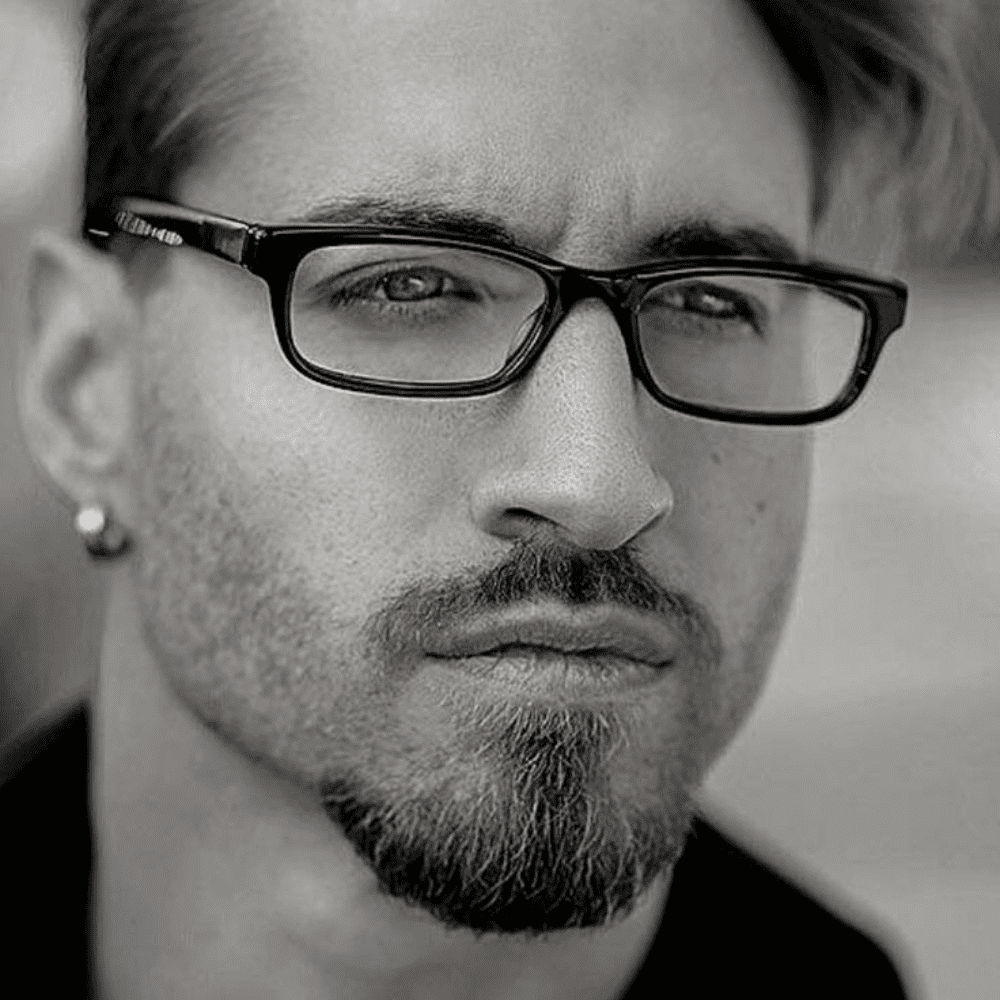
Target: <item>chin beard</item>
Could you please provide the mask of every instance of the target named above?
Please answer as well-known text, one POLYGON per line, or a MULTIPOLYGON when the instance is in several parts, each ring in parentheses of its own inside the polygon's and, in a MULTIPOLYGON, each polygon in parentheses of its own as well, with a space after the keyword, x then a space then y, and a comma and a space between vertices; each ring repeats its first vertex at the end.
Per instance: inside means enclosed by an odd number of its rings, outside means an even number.
POLYGON ((421 792, 375 789, 369 779, 331 777, 320 785, 323 807, 377 876, 382 891, 429 913, 450 928, 466 928, 478 933, 537 934, 565 929, 602 927, 629 915, 657 877, 674 865, 683 848, 693 813, 691 783, 657 776, 658 795, 629 798, 613 791, 615 783, 627 789, 634 784, 627 780, 628 742, 617 716, 592 709, 508 705, 467 719, 470 755, 452 763, 452 772, 420 783, 421 792), (621 771, 625 780, 614 782, 615 771, 621 771))

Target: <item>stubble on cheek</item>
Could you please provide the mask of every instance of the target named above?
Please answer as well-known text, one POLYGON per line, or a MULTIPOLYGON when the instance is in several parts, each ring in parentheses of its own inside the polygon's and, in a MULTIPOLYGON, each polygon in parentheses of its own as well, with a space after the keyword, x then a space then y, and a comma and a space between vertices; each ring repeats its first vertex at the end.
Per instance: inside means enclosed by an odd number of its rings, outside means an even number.
POLYGON ((323 768, 329 743, 318 736, 327 728, 345 666, 336 656, 350 657, 350 636, 341 633, 332 597, 313 594, 304 572, 282 552, 256 500, 260 488, 249 482, 226 448, 203 431, 211 423, 187 397, 181 409, 151 377, 144 382, 140 402, 137 546, 131 569, 147 645, 176 696, 210 729, 232 742, 250 758, 264 761, 303 784, 323 768))
POLYGON ((529 932, 573 926, 596 926, 631 911, 656 876, 676 858, 686 836, 694 778, 678 772, 678 761, 646 731, 644 738, 611 712, 427 701, 428 717, 407 719, 406 686, 353 637, 333 631, 319 599, 239 504, 234 481, 221 482, 219 463, 171 431, 170 414, 161 414, 143 435, 146 460, 141 529, 133 568, 148 645, 178 697, 205 725, 245 753, 317 792, 330 816, 389 894, 431 912, 447 925, 510 932, 529 932))
MULTIPOLYGON (((436 697, 421 685, 419 671, 400 670, 387 649, 373 648, 363 622, 346 623, 333 612, 336 595, 316 593, 308 574, 277 541, 255 500, 255 489, 221 447, 189 429, 193 415, 179 415, 151 388, 143 400, 141 507, 134 575, 148 646, 180 700, 207 726, 242 751, 313 790, 388 892, 435 913, 447 924, 514 931, 600 924, 631 909, 656 875, 674 862, 691 818, 691 800, 727 714, 746 714, 722 675, 749 665, 723 661, 718 649, 692 672, 677 698, 630 711, 597 703, 578 708, 436 697)), ((504 581, 515 594, 538 579, 516 575, 504 581)))
POLYGON ((709 770, 742 728, 762 693, 795 596, 809 506, 813 437, 810 430, 780 431, 756 428, 724 432, 738 443, 712 453, 713 473, 720 478, 716 494, 733 497, 730 510, 711 515, 737 532, 731 554, 719 564, 715 574, 721 588, 716 604, 726 607, 726 666, 714 680, 717 690, 697 701, 711 710, 712 718, 698 727, 705 733, 705 773, 709 770), (721 586, 729 586, 729 595, 722 593, 721 586), (725 459, 718 453, 729 451, 725 459))

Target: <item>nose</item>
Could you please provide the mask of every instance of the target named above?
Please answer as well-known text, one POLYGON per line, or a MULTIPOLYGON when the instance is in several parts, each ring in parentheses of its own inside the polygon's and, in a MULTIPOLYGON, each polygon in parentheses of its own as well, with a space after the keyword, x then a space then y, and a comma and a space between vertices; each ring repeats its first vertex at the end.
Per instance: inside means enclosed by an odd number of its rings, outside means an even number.
POLYGON ((578 302, 560 324, 539 360, 521 381, 498 397, 501 414, 472 496, 473 519, 485 532, 512 540, 545 530, 556 533, 562 540, 584 548, 610 550, 626 543, 671 512, 674 498, 669 483, 653 467, 642 445, 638 394, 645 392, 633 377, 625 343, 609 307, 596 298, 578 302))

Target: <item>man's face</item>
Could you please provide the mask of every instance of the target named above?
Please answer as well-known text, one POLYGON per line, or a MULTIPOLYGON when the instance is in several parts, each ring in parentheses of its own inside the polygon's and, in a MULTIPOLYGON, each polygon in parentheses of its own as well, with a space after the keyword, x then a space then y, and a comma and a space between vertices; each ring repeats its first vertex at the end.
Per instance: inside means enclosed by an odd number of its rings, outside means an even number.
MULTIPOLYGON (((809 448, 805 434, 692 420, 657 406, 631 375, 625 343, 608 309, 596 300, 576 306, 525 379, 500 393, 472 399, 402 399, 352 393, 311 383, 280 355, 262 282, 195 250, 172 250, 144 302, 138 383, 134 573, 148 642, 178 695, 202 719, 248 753, 310 789, 390 892, 416 902, 448 923, 481 929, 528 930, 600 923, 624 912, 675 859, 690 820, 690 794, 744 719, 761 685, 787 607, 806 507, 809 448)), ((187 204, 246 219, 286 221, 330 200, 432 205, 501 222, 526 246, 582 267, 609 268, 643 261, 643 246, 691 216, 775 229, 801 249, 808 243, 812 159, 793 80, 749 11, 736 0, 601 4, 579 0, 411 0, 405 4, 296 0, 275 7, 266 28, 281 82, 235 141, 185 178, 176 194, 187 204)))

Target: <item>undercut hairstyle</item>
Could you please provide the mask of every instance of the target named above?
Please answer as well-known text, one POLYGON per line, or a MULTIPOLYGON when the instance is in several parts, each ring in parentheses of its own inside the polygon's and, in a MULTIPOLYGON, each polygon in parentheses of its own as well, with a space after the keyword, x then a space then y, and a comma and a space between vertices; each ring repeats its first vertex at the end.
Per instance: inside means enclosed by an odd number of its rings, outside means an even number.
MULTIPOLYGON (((911 252, 943 259, 970 243, 987 244, 994 236, 1000 211, 1000 187, 997 152, 977 106, 967 71, 977 43, 977 12, 961 0, 746 0, 774 41, 797 81, 812 132, 815 169, 814 217, 820 246, 839 247, 885 263, 911 252)), ((86 202, 90 204, 113 194, 139 194, 173 201, 179 181, 242 127, 252 127, 252 104, 267 94, 266 10, 247 17, 247 0, 91 0, 88 8, 85 77, 87 116, 86 202)))

